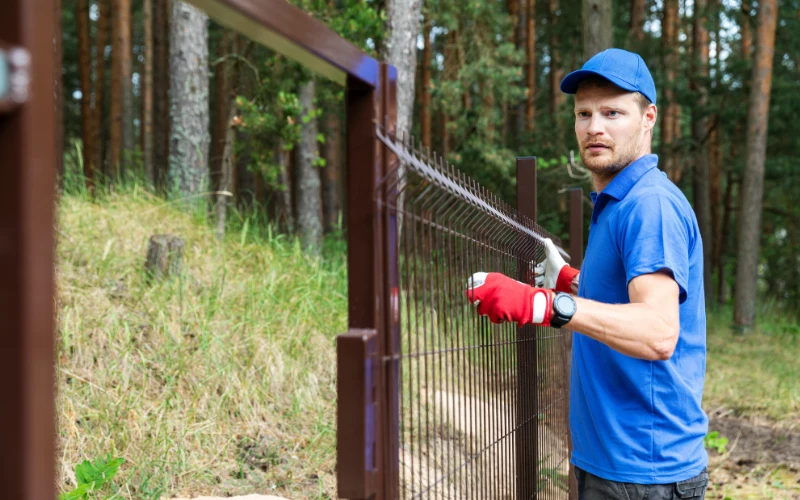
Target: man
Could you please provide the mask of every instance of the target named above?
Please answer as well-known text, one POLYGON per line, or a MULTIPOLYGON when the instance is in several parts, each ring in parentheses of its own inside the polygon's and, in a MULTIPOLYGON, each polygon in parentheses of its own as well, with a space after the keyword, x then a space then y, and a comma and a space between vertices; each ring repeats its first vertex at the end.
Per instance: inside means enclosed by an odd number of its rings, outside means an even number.
POLYGON ((595 190, 588 246, 580 273, 566 265, 551 242, 546 243, 546 260, 538 267, 540 288, 533 288, 497 273, 476 273, 469 281, 467 295, 491 321, 515 321, 521 324, 562 326, 574 331, 570 395, 570 426, 574 449, 571 459, 576 471, 579 499, 704 499, 708 478, 704 438, 707 432, 707 417, 701 407, 705 368, 705 310, 703 288, 703 249, 695 214, 681 191, 657 168, 658 157, 650 152, 657 115, 655 85, 643 59, 636 54, 611 48, 594 56, 579 70, 568 75, 561 83, 561 91, 575 95, 575 131, 584 165, 591 171, 595 190), (577 298, 569 293, 577 282, 577 298))

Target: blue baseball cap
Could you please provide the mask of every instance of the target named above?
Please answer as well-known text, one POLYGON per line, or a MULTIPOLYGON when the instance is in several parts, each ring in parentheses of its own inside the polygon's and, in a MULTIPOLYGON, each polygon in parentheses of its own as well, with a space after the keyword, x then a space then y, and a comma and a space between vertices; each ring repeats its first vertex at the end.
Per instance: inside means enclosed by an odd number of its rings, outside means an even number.
POLYGON ((572 72, 563 79, 560 85, 562 92, 569 94, 575 94, 581 81, 590 76, 595 75, 604 78, 622 89, 633 92, 641 92, 651 103, 656 104, 656 91, 653 79, 643 59, 637 54, 620 49, 610 48, 597 54, 588 60, 581 69, 572 72))

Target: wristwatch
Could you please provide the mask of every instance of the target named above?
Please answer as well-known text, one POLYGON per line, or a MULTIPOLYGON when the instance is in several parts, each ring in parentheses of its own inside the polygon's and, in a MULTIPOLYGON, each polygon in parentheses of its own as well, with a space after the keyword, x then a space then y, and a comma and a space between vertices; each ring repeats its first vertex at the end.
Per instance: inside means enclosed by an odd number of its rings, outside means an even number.
POLYGON ((569 294, 561 292, 557 292, 553 300, 553 314, 550 320, 550 325, 554 327, 560 328, 571 320, 577 309, 577 305, 573 297, 569 294))

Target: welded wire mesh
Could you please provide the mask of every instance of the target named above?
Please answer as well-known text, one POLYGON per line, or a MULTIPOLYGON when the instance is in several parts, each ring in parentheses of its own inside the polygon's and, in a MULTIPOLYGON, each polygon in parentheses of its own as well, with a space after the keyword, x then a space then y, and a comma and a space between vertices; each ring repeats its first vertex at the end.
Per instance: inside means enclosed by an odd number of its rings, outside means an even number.
MULTIPOLYGON (((499 272, 533 285, 533 266, 544 258, 542 238, 549 236, 560 246, 559 241, 459 172, 414 145, 412 140, 394 138, 379 129, 378 136, 401 162, 381 181, 380 210, 398 221, 399 312, 400 336, 394 355, 384 355, 382 362, 398 374, 394 389, 398 391, 399 432, 399 468, 396 487, 399 498, 529 498, 552 499, 568 497, 568 376, 564 333, 558 329, 490 323, 486 317, 479 317, 465 295, 466 279, 475 272, 499 272)), ((391 437, 384 436, 388 448, 391 437)))

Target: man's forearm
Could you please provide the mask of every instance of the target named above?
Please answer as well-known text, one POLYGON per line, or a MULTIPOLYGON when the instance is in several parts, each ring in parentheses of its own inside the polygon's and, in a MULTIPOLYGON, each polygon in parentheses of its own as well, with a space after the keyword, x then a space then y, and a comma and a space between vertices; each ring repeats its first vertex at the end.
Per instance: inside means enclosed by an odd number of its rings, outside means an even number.
POLYGON ((577 305, 577 312, 565 327, 599 341, 624 354, 636 358, 652 360, 664 360, 670 357, 675 347, 679 333, 679 320, 677 311, 667 311, 653 304, 643 303, 615 304, 607 304, 582 298, 575 298, 577 305))

